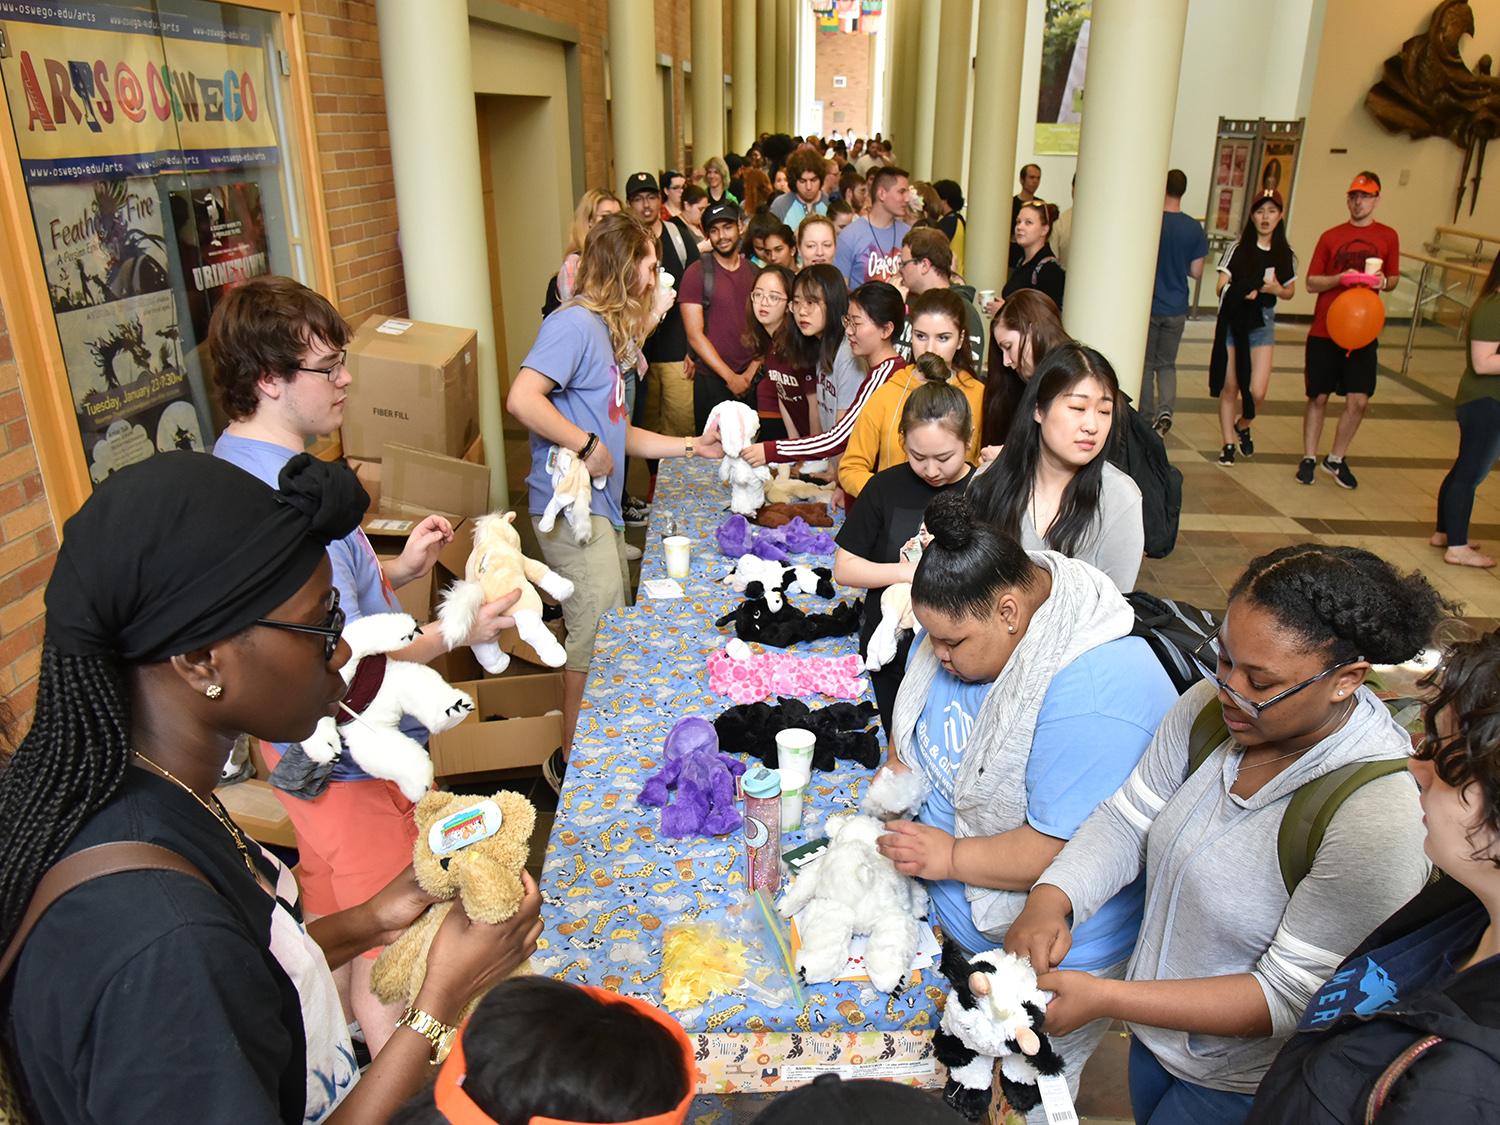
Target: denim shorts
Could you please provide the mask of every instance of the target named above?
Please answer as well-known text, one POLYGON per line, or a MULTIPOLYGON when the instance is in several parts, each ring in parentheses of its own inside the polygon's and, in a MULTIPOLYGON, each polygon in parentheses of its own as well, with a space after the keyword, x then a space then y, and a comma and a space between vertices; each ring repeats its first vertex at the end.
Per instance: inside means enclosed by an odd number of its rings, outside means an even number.
POLYGON ((1262 306, 1263 320, 1262 326, 1251 330, 1249 334, 1249 343, 1251 348, 1268 347, 1274 344, 1275 306, 1262 306))

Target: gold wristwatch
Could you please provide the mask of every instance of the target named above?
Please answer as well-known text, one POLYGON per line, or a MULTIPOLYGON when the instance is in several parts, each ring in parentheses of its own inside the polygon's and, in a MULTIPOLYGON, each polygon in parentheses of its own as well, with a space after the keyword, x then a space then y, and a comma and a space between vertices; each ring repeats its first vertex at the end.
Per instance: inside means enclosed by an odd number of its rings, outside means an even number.
POLYGON ((414 1006, 409 1006, 397 1022, 396 1027, 407 1026, 430 1041, 432 1051, 430 1062, 433 1066, 440 1064, 447 1058, 458 1030, 456 1026, 444 1024, 433 1016, 414 1006))

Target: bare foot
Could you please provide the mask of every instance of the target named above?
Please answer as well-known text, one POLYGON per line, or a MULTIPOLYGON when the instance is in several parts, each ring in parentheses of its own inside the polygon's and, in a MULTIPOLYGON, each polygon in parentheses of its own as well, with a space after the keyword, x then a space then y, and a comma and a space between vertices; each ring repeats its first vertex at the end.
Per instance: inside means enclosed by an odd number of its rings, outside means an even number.
POLYGON ((1445 551, 1444 560, 1447 564, 1477 568, 1492 568, 1496 566, 1496 559, 1479 553, 1471 544, 1449 548, 1445 551))
MULTIPOLYGON (((1448 547, 1448 537, 1446 533, 1436 532, 1429 538, 1429 545, 1436 548, 1444 548, 1448 547)), ((1478 541, 1469 540, 1468 546, 1476 550, 1482 546, 1478 541)))

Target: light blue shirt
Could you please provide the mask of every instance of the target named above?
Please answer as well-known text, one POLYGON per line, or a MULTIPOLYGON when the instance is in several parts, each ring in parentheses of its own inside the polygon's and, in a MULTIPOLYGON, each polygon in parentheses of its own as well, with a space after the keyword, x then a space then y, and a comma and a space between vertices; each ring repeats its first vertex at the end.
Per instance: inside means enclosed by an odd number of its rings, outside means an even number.
MULTIPOLYGON (((1068 840, 1097 805, 1119 789, 1145 751, 1162 717, 1177 699, 1170 682, 1143 639, 1128 636, 1091 649, 1055 674, 1041 705, 1026 766, 1027 821, 1037 832, 1068 840)), ((939 668, 913 735, 916 758, 930 782, 929 797, 916 820, 951 833, 954 828, 954 786, 973 725, 991 683, 967 684, 939 668)), ((1060 967, 1095 972, 1124 961, 1133 949, 1143 910, 1144 875, 1110 899, 1100 911, 1073 931, 1073 946, 1060 967)), ((928 881, 935 917, 946 933, 972 954, 997 944, 976 929, 961 881, 928 881)))

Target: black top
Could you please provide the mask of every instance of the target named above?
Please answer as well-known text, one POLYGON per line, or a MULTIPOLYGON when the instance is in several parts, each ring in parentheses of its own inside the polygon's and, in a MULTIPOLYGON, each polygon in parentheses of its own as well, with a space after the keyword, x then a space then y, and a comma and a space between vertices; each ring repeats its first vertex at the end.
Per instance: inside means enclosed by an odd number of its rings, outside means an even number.
POLYGON ((1002 297, 1009 297, 1012 293, 1027 288, 1036 289, 1050 296, 1060 311, 1063 305, 1063 296, 1065 281, 1065 271, 1057 260, 1049 242, 1045 244, 1029 258, 1014 267, 1002 291, 1002 297))
MULTIPOLYGON (((681 293, 683 276, 688 266, 700 258, 696 238, 681 219, 663 217, 663 229, 658 248, 661 266, 672 276, 677 293, 681 293), (686 257, 679 257, 671 235, 667 228, 669 224, 676 230, 681 240, 686 257)), ((670 363, 681 362, 687 354, 687 338, 679 304, 675 301, 656 329, 645 341, 642 351, 648 363, 670 363)))
MULTIPOLYGON (((858 496, 853 507, 836 538, 837 546, 871 562, 884 564, 901 562, 901 548, 921 529, 926 508, 934 498, 949 490, 966 488, 972 472, 952 484, 936 488, 926 483, 906 461, 872 475, 858 496)), ((885 588, 868 590, 860 634, 860 651, 864 652, 868 642, 881 620, 880 598, 885 588)))
POLYGON ((956 238, 959 227, 963 220, 961 215, 957 212, 949 212, 936 219, 936 226, 949 240, 951 244, 956 238))
MULTIPOLYGON (((117 1125, 196 1121, 262 1125, 303 1120, 306 1095, 305 1047, 299 995, 269 949, 273 899, 251 879, 225 828, 182 789, 139 768, 130 768, 118 794, 72 841, 66 854, 109 841, 144 841, 172 849, 199 868, 213 888, 183 873, 156 871, 127 872, 94 880, 58 900, 35 928, 16 964, 7 1032, 39 1121, 117 1125)), ((250 844, 267 880, 275 886, 277 870, 250 844)))

